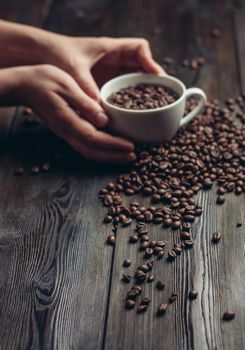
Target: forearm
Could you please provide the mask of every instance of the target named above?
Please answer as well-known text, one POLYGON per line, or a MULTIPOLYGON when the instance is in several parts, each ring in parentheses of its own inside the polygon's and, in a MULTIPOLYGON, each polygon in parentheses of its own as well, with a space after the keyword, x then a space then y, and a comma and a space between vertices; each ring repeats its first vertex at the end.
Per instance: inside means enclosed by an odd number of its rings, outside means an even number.
POLYGON ((0 20, 0 68, 21 65, 26 65, 47 63, 49 60, 49 56, 52 56, 53 45, 63 37, 55 33, 51 33, 41 29, 24 25, 12 23, 6 21, 0 20))

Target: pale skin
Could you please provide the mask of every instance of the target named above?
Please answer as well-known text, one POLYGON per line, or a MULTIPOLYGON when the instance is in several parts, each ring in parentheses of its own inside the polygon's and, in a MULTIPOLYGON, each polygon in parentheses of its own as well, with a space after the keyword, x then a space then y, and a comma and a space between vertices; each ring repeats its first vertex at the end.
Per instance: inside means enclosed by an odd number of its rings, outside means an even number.
POLYGON ((99 87, 107 80, 124 72, 135 71, 139 70, 155 74, 164 74, 162 68, 153 60, 149 44, 145 39, 135 38, 83 37, 72 37, 56 34, 32 27, 0 21, 0 105, 23 105, 30 106, 44 121, 54 133, 65 140, 77 151, 87 158, 100 161, 124 163, 135 160, 134 144, 128 140, 111 135, 103 130, 109 120, 100 103, 99 87))

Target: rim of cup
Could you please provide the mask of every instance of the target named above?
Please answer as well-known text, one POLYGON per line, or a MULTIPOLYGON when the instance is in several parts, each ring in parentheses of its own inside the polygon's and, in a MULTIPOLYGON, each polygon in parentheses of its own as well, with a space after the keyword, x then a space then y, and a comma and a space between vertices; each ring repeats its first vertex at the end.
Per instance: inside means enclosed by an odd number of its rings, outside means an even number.
MULTIPOLYGON (((157 112, 164 110, 166 110, 172 108, 177 104, 183 99, 184 99, 185 95, 186 88, 183 82, 176 78, 170 75, 156 75, 147 73, 143 73, 137 72, 139 73, 131 73, 118 76, 108 81, 101 87, 100 91, 101 99, 103 102, 105 104, 109 107, 122 112, 125 112, 137 114, 141 114, 157 112), (139 110, 122 108, 114 105, 107 101, 108 95, 105 99, 104 92, 111 84, 118 82, 116 81, 118 81, 129 78, 139 77, 141 76, 146 76, 150 77, 150 76, 154 77, 167 79, 173 81, 179 85, 182 89, 182 92, 178 99, 172 103, 164 106, 155 108, 139 110)), ((162 85, 160 84, 162 83, 147 82, 147 78, 145 82, 142 81, 137 84, 157 84, 162 85)), ((115 93, 120 90, 119 88, 119 90, 110 93, 115 93)), ((176 92, 173 88, 170 89, 174 90, 176 92)), ((162 86, 164 86, 163 82, 162 86)), ((126 85, 125 88, 127 87, 126 85)))

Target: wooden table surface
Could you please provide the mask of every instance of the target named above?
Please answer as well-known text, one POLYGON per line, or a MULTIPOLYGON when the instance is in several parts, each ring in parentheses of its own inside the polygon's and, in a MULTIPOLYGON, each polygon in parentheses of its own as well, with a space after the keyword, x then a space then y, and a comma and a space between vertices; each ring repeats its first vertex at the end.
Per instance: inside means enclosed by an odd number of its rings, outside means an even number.
MULTIPOLYGON (((127 238, 134 228, 125 228, 118 231, 116 247, 109 247, 104 243, 111 227, 102 224, 104 209, 97 198, 98 191, 110 179, 114 180, 118 173, 125 170, 118 167, 99 166, 92 162, 86 162, 42 127, 28 128, 23 127, 23 115, 20 109, 1 110, 0 193, 0 350, 25 349, 83 349, 87 350, 102 349, 114 350, 173 349, 232 349, 236 350, 245 349, 245 279, 244 246, 245 205, 244 196, 227 195, 225 205, 217 207, 215 203, 215 189, 200 193, 198 200, 203 205, 204 213, 194 224, 195 250, 185 251, 174 264, 167 264, 164 258, 156 267, 155 274, 164 277, 167 283, 165 292, 157 293, 152 284, 146 285, 146 292, 152 299, 152 305, 146 313, 140 315, 124 310, 123 302, 128 286, 121 283, 122 261, 125 257, 133 259, 132 271, 143 260, 134 245, 128 246, 127 238), (52 160, 55 167, 49 173, 32 176, 28 171, 21 177, 14 176, 14 169, 19 163, 28 169, 39 161, 52 160), (178 290, 179 297, 164 317, 157 318, 154 311, 156 306, 174 290, 178 290), (218 245, 212 245, 210 241, 211 233, 217 230, 223 232, 223 238, 218 245), (232 322, 225 322, 220 318, 227 309, 235 310, 236 316, 232 322), (199 297, 193 303, 186 299, 186 295, 192 286, 199 291, 199 297), (236 227, 236 222, 243 222, 242 227, 236 227)), ((44 1, 32 0, 9 1, 1 0, 0 5, 0 17, 19 22, 42 26, 50 30, 73 35, 144 36, 150 40, 154 55, 160 61, 163 56, 171 56, 178 62, 176 75, 189 86, 201 86, 207 93, 209 99, 233 97, 245 90, 245 5, 243 1, 188 0, 114 0, 48 0, 44 1), (183 58, 193 58, 204 55, 206 63, 201 70, 195 71, 183 67, 179 64, 183 58), (220 39, 211 38, 210 33, 215 27, 221 30, 220 39)), ((174 243, 174 234, 155 225, 153 229, 155 239, 166 239, 174 243)), ((136 198, 140 203, 147 204, 145 199, 136 198)))

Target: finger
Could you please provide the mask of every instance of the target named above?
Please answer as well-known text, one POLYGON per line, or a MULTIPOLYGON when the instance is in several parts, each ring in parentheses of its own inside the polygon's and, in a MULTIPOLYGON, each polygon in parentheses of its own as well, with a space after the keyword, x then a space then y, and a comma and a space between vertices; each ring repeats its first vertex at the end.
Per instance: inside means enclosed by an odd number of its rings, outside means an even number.
POLYGON ((100 100, 100 94, 99 89, 90 71, 85 67, 80 67, 76 69, 73 75, 78 84, 84 92, 88 95, 93 99, 99 102, 100 100))
POLYGON ((129 60, 130 60, 138 63, 143 70, 149 73, 158 74, 162 74, 166 72, 163 69, 152 57, 151 49, 147 40, 140 38, 122 38, 118 39, 112 38, 107 38, 105 50, 108 52, 113 51, 113 52, 117 51, 121 51, 122 60, 126 59, 127 64, 129 60))
POLYGON ((88 120, 95 126, 99 128, 105 127, 108 122, 108 118, 104 111, 98 102, 94 100, 83 92, 76 82, 71 83, 66 91, 59 91, 60 96, 66 100, 75 110, 79 111, 82 116, 88 120))
POLYGON ((134 151, 134 144, 127 140, 120 137, 114 136, 98 130, 88 121, 79 117, 76 113, 67 103, 64 99, 57 95, 54 99, 53 103, 56 106, 53 113, 57 116, 50 121, 49 122, 50 126, 54 132, 59 133, 63 135, 62 137, 70 136, 75 139, 76 139, 81 143, 85 143, 91 147, 99 147, 102 149, 114 150, 119 151, 130 152, 134 151))
POLYGON ((143 40, 141 44, 138 47, 137 54, 137 58, 139 62, 142 66, 145 71, 150 73, 157 74, 162 74, 164 71, 162 67, 156 62, 153 60, 152 55, 150 48, 150 47, 147 41, 143 40))
POLYGON ((91 148, 72 139, 69 142, 74 149, 83 155, 88 159, 95 160, 103 162, 122 163, 126 163, 131 162, 136 160, 136 157, 134 153, 122 152, 115 152, 107 150, 103 150, 91 148))
POLYGON ((99 148, 108 150, 112 150, 128 152, 133 152, 135 147, 133 143, 129 141, 117 136, 113 136, 107 133, 100 131, 95 128, 87 121, 75 115, 71 117, 69 122, 70 126, 70 133, 77 139, 81 142, 86 144, 91 147, 99 148))

